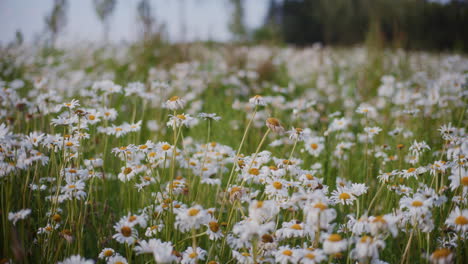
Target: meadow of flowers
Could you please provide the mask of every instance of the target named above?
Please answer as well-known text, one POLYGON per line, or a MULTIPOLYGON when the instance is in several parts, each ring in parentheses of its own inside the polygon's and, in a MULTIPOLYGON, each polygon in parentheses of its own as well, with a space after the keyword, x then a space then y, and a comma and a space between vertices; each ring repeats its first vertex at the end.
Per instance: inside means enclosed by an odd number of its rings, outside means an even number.
POLYGON ((301 49, 288 47, 191 45, 166 47, 142 52, 142 47, 129 45, 99 46, 84 44, 59 50, 47 50, 37 47, 11 46, 0 49, 0 113, 1 263, 285 263, 468 263, 468 138, 467 134, 468 58, 459 55, 396 51, 379 51, 360 47, 343 49, 315 46, 301 49))

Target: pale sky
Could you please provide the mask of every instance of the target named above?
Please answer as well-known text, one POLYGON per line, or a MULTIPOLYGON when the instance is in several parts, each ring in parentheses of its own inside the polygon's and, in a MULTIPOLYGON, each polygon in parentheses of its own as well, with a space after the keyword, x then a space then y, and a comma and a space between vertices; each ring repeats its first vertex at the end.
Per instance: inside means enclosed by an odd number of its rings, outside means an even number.
MULTIPOLYGON (((150 0, 157 21, 165 23, 171 41, 181 40, 180 3, 185 1, 186 5, 187 40, 206 40, 211 39, 225 42, 231 38, 227 25, 231 10, 227 0, 150 0)), ((21 30, 27 42, 31 42, 35 36, 44 32, 45 25, 44 20, 45 15, 49 13, 53 4, 53 0, 0 0, 0 43, 5 43, 13 40, 17 30, 21 30)), ((102 39, 102 27, 95 13, 92 0, 68 0, 67 23, 64 31, 60 38, 61 42, 66 41, 88 40, 93 41, 102 39)), ((112 17, 110 37, 111 41, 132 40, 137 36, 136 13, 137 0, 117 0, 117 5, 112 17)), ((245 23, 250 28, 255 28, 262 24, 268 7, 269 0, 245 0, 245 23)))

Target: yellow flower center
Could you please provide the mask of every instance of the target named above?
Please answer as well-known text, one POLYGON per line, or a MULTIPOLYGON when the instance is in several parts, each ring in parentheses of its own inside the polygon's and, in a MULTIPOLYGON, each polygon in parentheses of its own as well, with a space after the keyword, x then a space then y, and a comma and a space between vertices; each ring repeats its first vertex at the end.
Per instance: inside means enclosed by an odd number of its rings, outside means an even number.
POLYGON ((273 181, 273 186, 274 188, 279 190, 282 189, 282 183, 277 181, 275 181, 274 183, 273 181))
POLYGON ((380 223, 384 224, 388 222, 382 217, 384 216, 379 215, 375 217, 372 221, 374 223, 380 223))
POLYGON ((137 217, 133 215, 129 217, 128 221, 131 222, 135 221, 137 218, 137 217))
POLYGON ((244 252, 242 253, 241 254, 241 255, 246 257, 251 256, 250 253, 244 252))
POLYGON ((288 256, 292 256, 293 252, 290 250, 285 250, 281 253, 284 255, 288 256))
POLYGON ((130 237, 132 233, 132 229, 131 228, 127 226, 123 226, 121 229, 121 231, 122 235, 126 237, 130 237))
POLYGON ((324 204, 324 203, 319 202, 318 204, 317 202, 314 206, 314 208, 317 208, 321 210, 322 211, 326 209, 327 209, 327 205, 324 204))
POLYGON ((281 126, 280 125, 280 123, 278 119, 271 117, 267 119, 266 122, 271 125, 275 127, 281 126))
POLYGON ((466 176, 461 179, 461 184, 464 186, 468 186, 468 176, 466 176))
POLYGON ((455 224, 460 225, 467 225, 468 223, 468 218, 467 218, 463 216, 458 216, 455 220, 455 224))
POLYGON ((255 168, 250 168, 252 169, 249 169, 248 173, 249 171, 249 175, 250 174, 257 176, 260 174, 259 169, 255 168))
POLYGON ((362 243, 372 242, 372 237, 368 236, 363 236, 360 240, 361 244, 362 243))
POLYGON ((219 231, 219 224, 216 222, 210 222, 209 225, 210 230, 216 233, 217 232, 219 231))
POLYGON ((95 120, 96 116, 95 118, 95 115, 89 115, 88 118, 90 120, 95 120))
POLYGON ((306 258, 311 259, 315 259, 315 255, 311 253, 307 253, 305 256, 306 258))
POLYGON ((201 211, 200 210, 195 208, 192 208, 188 210, 188 215, 190 216, 194 216, 199 215, 197 214, 201 211))
POLYGON ((72 189, 76 188, 76 185, 72 184, 70 185, 68 185, 69 190, 70 189, 72 189))
POLYGON ((410 168, 406 171, 409 173, 411 173, 415 171, 417 169, 413 168, 410 168))
POLYGON ((128 175, 129 174, 133 171, 132 170, 130 167, 126 167, 128 168, 125 168, 123 172, 124 172, 124 174, 128 175))
POLYGON ((351 195, 345 192, 344 192, 339 195, 339 199, 343 200, 347 200, 351 198, 351 195))
POLYGON ((179 100, 179 97, 177 96, 172 96, 169 100, 173 102, 179 100))
POLYGON ((182 120, 186 120, 186 116, 182 114, 178 114, 180 115, 177 115, 177 119, 178 118, 182 120))
POLYGON ((59 214, 55 214, 52 216, 52 220, 56 222, 61 222, 61 216, 59 214))
POLYGON ((72 142, 67 142, 66 145, 68 147, 70 147, 74 145, 72 142))
POLYGON ((413 207, 421 207, 423 204, 424 203, 418 200, 415 201, 413 201, 412 204, 413 207))
POLYGON ((293 224, 291 227, 291 229, 298 230, 302 230, 302 228, 300 224, 293 224))
POLYGON ((318 144, 313 143, 309 145, 311 146, 310 147, 314 150, 316 150, 318 148, 318 144))
POLYGON ((197 257, 199 255, 195 252, 193 252, 189 254, 189 257, 193 259, 197 257))
POLYGON ((162 147, 162 149, 166 151, 170 149, 172 147, 170 145, 166 144, 165 143, 162 147))
POLYGON ((148 148, 147 145, 142 145, 138 148, 140 149, 144 149, 148 148))
POLYGON ((342 237, 338 234, 333 234, 329 236, 328 240, 334 242, 338 242, 342 240, 342 237))
POLYGON ((107 250, 105 251, 104 252, 104 256, 109 257, 113 255, 115 253, 111 250, 107 250))
POLYGON ((439 248, 434 251, 432 255, 432 258, 436 259, 440 259, 448 257, 451 253, 451 251, 449 249, 445 248, 439 248))
POLYGON ((256 207, 258 208, 262 208, 264 203, 263 201, 257 201, 257 203, 256 207))

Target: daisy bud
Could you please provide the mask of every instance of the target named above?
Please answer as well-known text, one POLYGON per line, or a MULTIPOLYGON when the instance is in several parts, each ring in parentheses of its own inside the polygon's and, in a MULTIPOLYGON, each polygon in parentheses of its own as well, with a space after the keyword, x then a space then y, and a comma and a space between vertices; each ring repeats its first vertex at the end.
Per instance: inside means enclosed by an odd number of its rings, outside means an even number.
POLYGON ((177 96, 173 96, 167 100, 165 104, 166 108, 170 109, 171 110, 175 110, 184 108, 184 107, 186 103, 183 99, 177 96))

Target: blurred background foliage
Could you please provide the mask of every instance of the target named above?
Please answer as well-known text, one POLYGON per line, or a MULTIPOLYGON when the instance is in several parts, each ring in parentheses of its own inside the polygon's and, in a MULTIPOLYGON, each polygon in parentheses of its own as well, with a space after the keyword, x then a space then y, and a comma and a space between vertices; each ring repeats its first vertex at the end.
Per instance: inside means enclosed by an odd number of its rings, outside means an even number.
POLYGON ((256 41, 280 40, 287 43, 302 45, 318 42, 328 45, 352 45, 366 42, 373 45, 412 49, 468 51, 468 1, 464 0, 442 1, 414 0, 288 0, 280 1, 270 0, 269 10, 263 27, 256 30, 253 36, 256 41))

